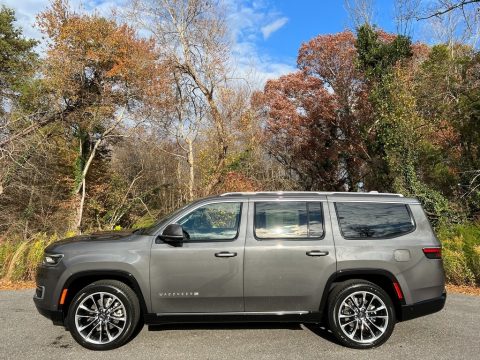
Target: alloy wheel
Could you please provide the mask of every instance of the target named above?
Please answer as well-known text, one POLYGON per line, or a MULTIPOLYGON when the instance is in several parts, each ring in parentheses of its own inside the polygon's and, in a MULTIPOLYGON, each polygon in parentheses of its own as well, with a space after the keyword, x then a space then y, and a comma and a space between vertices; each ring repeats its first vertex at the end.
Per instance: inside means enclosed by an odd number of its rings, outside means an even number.
POLYGON ((78 306, 75 313, 75 324, 77 332, 81 335, 84 340, 93 344, 107 344, 118 338, 125 330, 127 323, 127 314, 125 306, 121 300, 116 296, 107 292, 96 292, 85 297, 78 306))
POLYGON ((365 344, 372 343, 384 335, 387 330, 389 319, 387 307, 380 297, 371 292, 365 291, 358 291, 351 294, 344 299, 341 304, 338 311, 338 323, 343 333, 350 339, 358 343, 365 344))

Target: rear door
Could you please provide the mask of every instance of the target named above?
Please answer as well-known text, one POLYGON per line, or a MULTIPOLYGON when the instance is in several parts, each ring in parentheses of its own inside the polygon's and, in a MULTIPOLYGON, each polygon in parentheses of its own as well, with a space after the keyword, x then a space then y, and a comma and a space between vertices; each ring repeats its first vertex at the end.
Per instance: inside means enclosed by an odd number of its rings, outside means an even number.
POLYGON ((242 198, 237 201, 213 201, 199 204, 192 208, 186 210, 171 220, 170 223, 179 223, 189 235, 191 239, 176 247, 164 242, 154 243, 151 252, 150 275, 152 308, 155 313, 199 313, 240 312, 244 311, 243 290, 243 272, 245 233, 248 207, 248 202, 242 198))
POLYGON ((247 236, 245 254, 244 277, 245 311, 254 312, 281 312, 318 311, 323 291, 329 277, 336 269, 335 250, 329 218, 329 210, 324 196, 318 196, 314 200, 302 198, 292 199, 258 199, 251 200, 249 207, 247 236))

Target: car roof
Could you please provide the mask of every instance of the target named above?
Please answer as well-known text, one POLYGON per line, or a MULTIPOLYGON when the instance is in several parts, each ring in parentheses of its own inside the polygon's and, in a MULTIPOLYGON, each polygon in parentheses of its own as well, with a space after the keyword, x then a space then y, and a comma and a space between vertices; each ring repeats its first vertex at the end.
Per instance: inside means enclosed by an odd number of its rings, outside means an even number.
POLYGON ((287 199, 299 199, 303 200, 310 199, 326 199, 334 201, 352 201, 385 202, 418 203, 417 199, 404 197, 402 194, 394 193, 364 192, 332 192, 310 191, 263 191, 261 192, 229 192, 207 198, 210 199, 233 199, 246 198, 258 200, 287 199))

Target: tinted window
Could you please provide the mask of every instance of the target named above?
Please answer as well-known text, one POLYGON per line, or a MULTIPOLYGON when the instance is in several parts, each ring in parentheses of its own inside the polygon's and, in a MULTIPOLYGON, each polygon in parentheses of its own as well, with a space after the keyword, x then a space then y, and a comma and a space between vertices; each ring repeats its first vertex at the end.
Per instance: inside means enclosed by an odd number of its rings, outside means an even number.
POLYGON ((386 238, 398 236, 412 231, 415 227, 408 209, 406 205, 402 204, 361 203, 357 202, 347 203, 341 203, 337 202, 335 205, 340 226, 343 236, 348 239, 386 238))
POLYGON ((259 239, 292 238, 317 238, 323 236, 323 220, 321 203, 317 202, 256 202, 255 205, 255 234, 259 239))
POLYGON ((233 240, 237 235, 240 221, 241 207, 241 203, 232 203, 226 202, 224 203, 217 203, 201 206, 177 221, 189 235, 191 241, 200 240, 233 240))

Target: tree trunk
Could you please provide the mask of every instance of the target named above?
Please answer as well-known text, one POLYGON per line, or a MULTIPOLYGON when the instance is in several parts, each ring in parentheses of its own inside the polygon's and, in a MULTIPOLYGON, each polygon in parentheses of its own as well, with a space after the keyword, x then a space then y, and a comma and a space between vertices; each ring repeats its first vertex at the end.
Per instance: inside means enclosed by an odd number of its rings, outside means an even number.
POLYGON ((205 195, 210 194, 216 185, 218 185, 221 181, 222 171, 224 167, 227 156, 228 146, 227 136, 225 130, 223 119, 212 95, 210 93, 207 97, 210 108, 210 113, 212 117, 216 130, 217 140, 217 159, 215 167, 211 181, 206 185, 205 190, 205 195))
POLYGON ((187 159, 189 167, 189 181, 188 185, 189 189, 189 201, 193 201, 194 197, 194 160, 193 147, 193 143, 192 139, 189 138, 185 141, 187 141, 188 149, 188 157, 187 159))
POLYGON ((75 222, 75 229, 76 231, 81 233, 81 228, 83 216, 84 207, 86 191, 86 181, 84 177, 81 184, 81 192, 79 200, 79 204, 77 210, 75 222))

